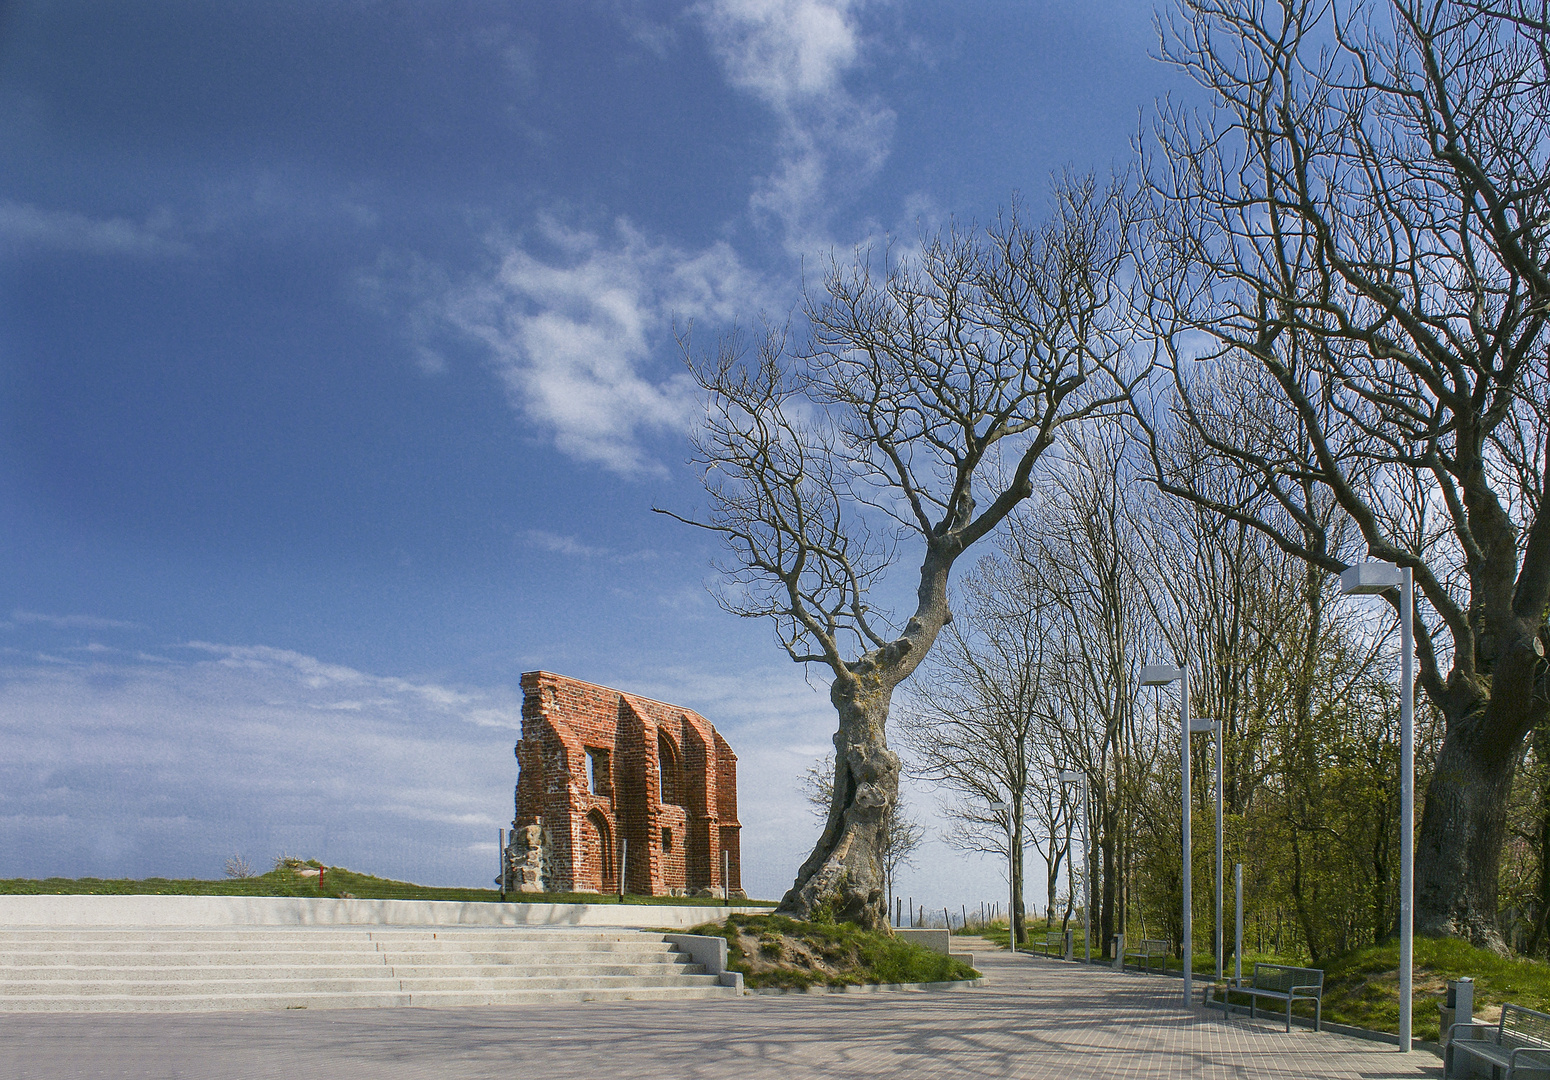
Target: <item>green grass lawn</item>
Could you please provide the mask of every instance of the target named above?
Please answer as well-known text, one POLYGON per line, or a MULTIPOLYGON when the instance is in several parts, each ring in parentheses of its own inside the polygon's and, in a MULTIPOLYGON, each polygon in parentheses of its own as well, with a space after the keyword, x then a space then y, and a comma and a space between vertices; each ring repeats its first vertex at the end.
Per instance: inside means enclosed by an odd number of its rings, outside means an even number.
POLYGON ((979 974, 960 958, 945 956, 885 933, 864 931, 850 923, 799 922, 781 915, 732 915, 724 923, 710 923, 694 928, 693 933, 723 936, 729 943, 729 967, 743 974, 748 987, 797 987, 955 981, 976 978, 979 974))
MULTIPOLYGON (((361 899, 406 899, 475 902, 499 902, 499 894, 493 889, 431 887, 393 880, 333 867, 324 868, 321 887, 316 876, 302 876, 295 867, 281 867, 259 876, 211 880, 150 878, 137 880, 84 878, 0 879, 0 895, 190 895, 339 897, 345 894, 361 899)), ((572 893, 518 894, 508 894, 507 902, 709 906, 723 906, 726 902, 716 898, 649 897, 628 895, 621 899, 617 894, 572 893)), ((773 906, 775 902, 750 900, 737 903, 755 906, 773 906)), ((320 864, 312 861, 302 865, 317 868, 320 864)))
MULTIPOLYGON (((1433 1041, 1440 1039, 1440 1005, 1448 980, 1467 976, 1475 979, 1474 1010, 1476 1019, 1506 1002, 1550 1012, 1550 963, 1517 957, 1506 958, 1455 939, 1436 939, 1417 936, 1414 940, 1414 965, 1412 979, 1412 1036, 1417 1039, 1433 1041)), ((1324 964, 1323 1018, 1332 1022, 1395 1034, 1398 1029, 1399 981, 1399 949, 1397 940, 1356 950, 1324 964)), ((1253 961, 1311 966, 1306 958, 1245 954, 1243 967, 1245 979, 1251 975, 1253 961)), ((1214 958, 1197 955, 1194 964, 1196 978, 1209 978, 1214 971, 1214 958)), ((1313 1007, 1299 1004, 1293 1014, 1313 1017, 1313 1007)), ((1180 961, 1170 958, 1169 969, 1179 970, 1180 961)), ((1268 1001, 1265 1005, 1273 1012, 1276 1004, 1268 1001)))
MULTIPOLYGON (((1485 1009, 1508 1002, 1550 1012, 1550 963, 1520 958, 1505 958, 1458 940, 1415 937, 1411 1028, 1415 1038, 1437 1041, 1439 1037, 1439 1005, 1447 980, 1467 976, 1474 978, 1474 1009, 1477 1020, 1485 1009)), ((1398 940, 1354 951, 1326 965, 1324 1016, 1337 1022, 1389 1032, 1397 1032, 1398 1010, 1398 940)))
MULTIPOLYGON (((1439 1005, 1449 980, 1467 976, 1475 979, 1474 1006, 1476 1019, 1508 1002, 1550 1012, 1550 963, 1516 957, 1504 958, 1455 939, 1434 939, 1415 937, 1412 995, 1412 1035, 1417 1039, 1436 1041, 1440 1036, 1439 1005)), ((1399 993, 1398 944, 1396 940, 1354 951, 1324 964, 1323 1018, 1332 1022, 1397 1034, 1399 993)), ((1245 952, 1242 971, 1249 978, 1254 961, 1309 966, 1308 958, 1245 952)), ((1004 920, 958 932, 981 935, 1006 949, 1008 930, 1004 920)), ((1203 983, 1214 979, 1215 959, 1212 953, 1197 953, 1193 959, 1194 978, 1203 983)), ((1030 942, 1041 942, 1046 929, 1043 921, 1028 921, 1030 942)), ((1167 971, 1181 972, 1182 959, 1171 956, 1166 959, 1167 971)), ((1077 957, 1082 955, 1081 925, 1073 926, 1077 957)), ((1293 1013, 1313 1017, 1312 1007, 1299 1004, 1293 1013)), ((1232 976, 1232 958, 1227 956, 1225 975, 1232 976)), ((1265 1006, 1274 1012, 1275 1002, 1264 1002, 1265 1006)), ((1098 942, 1094 940, 1094 957, 1099 956, 1098 942)))

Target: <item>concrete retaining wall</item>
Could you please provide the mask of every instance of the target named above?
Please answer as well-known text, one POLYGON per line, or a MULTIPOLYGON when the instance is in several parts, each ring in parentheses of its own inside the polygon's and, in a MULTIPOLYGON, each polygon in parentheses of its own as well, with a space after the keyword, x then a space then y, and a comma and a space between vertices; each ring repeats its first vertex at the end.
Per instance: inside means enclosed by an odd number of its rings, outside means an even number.
POLYGON ((220 896, 164 896, 25 895, 0 897, 0 927, 297 926, 383 925, 388 926, 564 926, 686 928, 726 918, 731 913, 765 913, 767 908, 695 906, 599 904, 506 904, 446 901, 220 896))
POLYGON ((894 928, 893 933, 903 940, 922 946, 931 951, 944 955, 949 955, 951 950, 951 931, 944 929, 918 928, 894 928))

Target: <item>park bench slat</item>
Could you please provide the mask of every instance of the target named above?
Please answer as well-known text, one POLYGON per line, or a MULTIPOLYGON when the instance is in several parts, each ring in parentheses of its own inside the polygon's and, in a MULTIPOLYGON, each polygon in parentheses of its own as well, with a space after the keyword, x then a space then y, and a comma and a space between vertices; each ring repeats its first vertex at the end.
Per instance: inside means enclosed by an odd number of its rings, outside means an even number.
POLYGON ((1450 1026, 1445 1039, 1445 1077, 1451 1075, 1457 1051, 1482 1060, 1505 1069, 1505 1080, 1513 1080, 1519 1072, 1550 1073, 1550 1014, 1512 1004, 1504 1004, 1498 1024, 1459 1023, 1450 1026), (1471 1038, 1460 1038, 1468 1032, 1471 1038))
POLYGON ((1157 939, 1143 939, 1136 943, 1134 948, 1127 948, 1123 954, 1122 963, 1135 958, 1143 971, 1148 970, 1153 959, 1158 960, 1160 970, 1166 968, 1166 959, 1171 951, 1170 941, 1157 939))
MULTIPOLYGON (((1315 1003, 1315 1030, 1321 1030, 1322 989, 1324 972, 1320 969, 1255 962, 1248 984, 1230 985, 1224 989, 1222 1005, 1226 1013, 1231 1007, 1231 994, 1248 995, 1251 1018, 1257 1017, 1257 1001, 1262 998, 1286 1002, 1286 1031, 1290 1031, 1293 1004, 1301 999, 1315 1003)), ((1215 988, 1208 986, 1202 997, 1209 997, 1215 988)))
POLYGON ((1038 948, 1046 957, 1053 954, 1064 955, 1064 942, 1065 936, 1064 932, 1046 932, 1043 943, 1035 943, 1033 947, 1038 948))

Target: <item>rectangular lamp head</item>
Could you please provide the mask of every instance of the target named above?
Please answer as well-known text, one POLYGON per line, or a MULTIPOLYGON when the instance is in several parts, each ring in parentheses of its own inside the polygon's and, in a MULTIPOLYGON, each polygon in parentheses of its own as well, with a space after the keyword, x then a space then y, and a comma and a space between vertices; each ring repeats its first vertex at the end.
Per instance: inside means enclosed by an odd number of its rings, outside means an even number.
POLYGON ((1059 778, 1062 783, 1080 783, 1085 780, 1085 776, 1081 772, 1075 771, 1060 771, 1059 778))
POLYGON ((1379 594, 1400 586, 1403 580, 1400 568, 1396 564, 1380 561, 1368 561, 1352 565, 1340 574, 1340 586, 1342 593, 1349 595, 1364 595, 1379 594))
POLYGON ((1192 718, 1189 722, 1189 729, 1191 733, 1213 733, 1217 730, 1215 721, 1205 718, 1192 718))
POLYGON ((1167 685, 1179 680, 1183 674, 1180 668, 1166 665, 1144 665, 1141 672, 1141 685, 1146 686, 1158 686, 1167 685))

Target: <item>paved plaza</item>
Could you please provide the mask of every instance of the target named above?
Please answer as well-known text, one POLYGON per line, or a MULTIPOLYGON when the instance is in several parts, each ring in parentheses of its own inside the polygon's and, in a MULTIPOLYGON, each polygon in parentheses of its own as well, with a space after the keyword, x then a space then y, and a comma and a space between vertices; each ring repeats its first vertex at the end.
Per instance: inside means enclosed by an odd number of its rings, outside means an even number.
POLYGON ((1440 1077, 1440 1059, 1422 1050, 1401 1057, 1392 1046, 1298 1028, 1287 1034, 1274 1021, 1224 1020, 1218 1011, 1188 1013, 1180 1006, 1180 981, 1027 957, 980 953, 975 960, 989 982, 984 988, 948 992, 763 996, 717 1001, 213 1014, 15 1014, 0 1016, 0 1080, 67 1078, 296 1080, 313 1076, 336 1080, 408 1080, 414 1078, 760 1080, 837 1080, 841 1078, 1207 1078, 1311 1080, 1440 1077))

